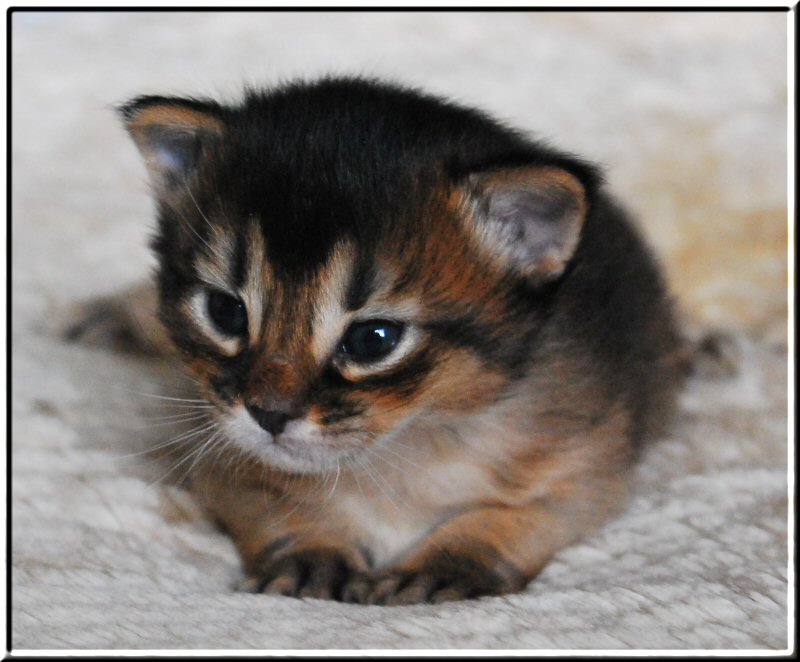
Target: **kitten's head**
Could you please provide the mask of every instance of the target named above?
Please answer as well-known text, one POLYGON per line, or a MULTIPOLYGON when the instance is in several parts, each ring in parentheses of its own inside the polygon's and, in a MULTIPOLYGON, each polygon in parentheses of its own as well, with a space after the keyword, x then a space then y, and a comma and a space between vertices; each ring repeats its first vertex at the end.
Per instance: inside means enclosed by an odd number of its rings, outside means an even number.
POLYGON ((291 471, 322 472, 391 434, 415 418, 431 414, 464 416, 489 406, 527 372, 540 319, 547 314, 547 301, 576 250, 596 176, 588 166, 530 142, 478 113, 408 90, 361 80, 331 79, 309 84, 297 83, 265 93, 249 92, 237 107, 183 98, 141 97, 122 107, 122 115, 150 170, 160 217, 154 247, 157 254, 161 317, 230 440, 271 465, 291 471))

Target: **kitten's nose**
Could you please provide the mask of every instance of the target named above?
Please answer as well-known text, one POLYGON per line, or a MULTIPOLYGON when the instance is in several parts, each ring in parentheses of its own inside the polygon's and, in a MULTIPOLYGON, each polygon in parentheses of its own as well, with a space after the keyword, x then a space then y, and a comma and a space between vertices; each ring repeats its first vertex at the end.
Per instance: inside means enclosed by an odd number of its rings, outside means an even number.
POLYGON ((286 424, 293 416, 287 412, 280 410, 264 410, 263 408, 253 405, 246 405, 246 408, 260 426, 267 431, 276 436, 284 430, 286 424))

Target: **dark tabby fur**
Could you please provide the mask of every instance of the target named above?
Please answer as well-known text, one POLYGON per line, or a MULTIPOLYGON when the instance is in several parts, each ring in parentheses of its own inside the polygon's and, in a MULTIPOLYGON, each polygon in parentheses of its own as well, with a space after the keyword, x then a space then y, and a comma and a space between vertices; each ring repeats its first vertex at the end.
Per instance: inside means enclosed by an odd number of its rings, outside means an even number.
POLYGON ((592 531, 624 503, 628 471, 641 445, 669 421, 685 355, 659 268, 620 207, 609 197, 594 166, 529 139, 476 111, 408 89, 361 79, 338 78, 249 92, 235 107, 196 99, 144 96, 125 105, 120 112, 152 175, 158 210, 156 295, 142 288, 128 317, 146 321, 134 327, 123 321, 115 327, 182 358, 211 404, 223 443, 192 476, 197 497, 235 539, 253 590, 379 604, 437 601, 522 590, 558 550, 592 531))

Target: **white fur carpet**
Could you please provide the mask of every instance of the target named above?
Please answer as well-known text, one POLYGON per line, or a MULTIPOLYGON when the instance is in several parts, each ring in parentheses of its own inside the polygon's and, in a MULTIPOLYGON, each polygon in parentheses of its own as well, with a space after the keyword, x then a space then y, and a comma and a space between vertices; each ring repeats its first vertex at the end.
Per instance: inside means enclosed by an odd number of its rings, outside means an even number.
POLYGON ((788 647, 787 399, 786 14, 251 13, 13 14, 13 165, 12 598, 11 629, 13 650, 32 649, 555 649, 780 650, 788 647), (140 416, 159 410, 148 394, 177 392, 165 385, 169 375, 105 350, 67 344, 57 334, 70 303, 123 289, 146 275, 152 263, 145 244, 152 223, 144 167, 110 108, 138 93, 184 93, 234 97, 243 82, 269 84, 289 77, 329 72, 375 73, 475 104, 606 166, 610 185, 640 217, 645 232, 662 256, 682 305, 706 324, 731 330, 735 346, 735 376, 694 380, 684 393, 680 417, 669 437, 649 448, 637 472, 637 490, 626 512, 591 538, 562 552, 522 594, 434 606, 368 607, 235 593, 240 568, 232 544, 201 520, 184 492, 135 454, 165 431, 140 416))

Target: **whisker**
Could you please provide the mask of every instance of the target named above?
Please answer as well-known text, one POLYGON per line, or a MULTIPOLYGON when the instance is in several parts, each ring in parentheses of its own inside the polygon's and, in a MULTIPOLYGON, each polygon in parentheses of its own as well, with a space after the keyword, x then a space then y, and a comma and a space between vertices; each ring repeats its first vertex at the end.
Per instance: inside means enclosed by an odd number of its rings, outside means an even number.
POLYGON ((153 446, 142 451, 118 455, 114 455, 115 459, 122 459, 156 453, 181 442, 186 442, 195 437, 211 429, 216 424, 212 421, 209 425, 200 425, 187 431, 182 432, 180 435, 158 443, 153 446))
POLYGON ((170 409, 192 409, 196 410, 201 409, 217 409, 214 405, 210 404, 200 405, 201 404, 193 405, 182 405, 169 402, 159 402, 152 404, 148 403, 142 407, 152 408, 157 410, 170 409))
POLYGON ((206 425, 202 425, 195 428, 178 436, 158 444, 151 449, 153 451, 160 451, 170 446, 173 446, 182 442, 186 442, 214 429, 216 423, 212 421, 206 425))
POLYGON ((404 475, 411 475, 410 471, 401 467, 400 467, 389 461, 379 453, 373 449, 369 449, 376 458, 382 461, 390 467, 394 469, 404 475))
POLYGON ((337 462, 336 473, 335 478, 333 486, 330 491, 327 498, 328 502, 331 499, 338 484, 340 475, 341 465, 340 461, 337 458, 337 462))
POLYGON ((312 496, 319 492, 323 484, 322 482, 317 482, 313 489, 308 490, 301 500, 296 503, 294 507, 277 520, 270 523, 267 529, 273 528, 275 526, 284 521, 312 496))
MULTIPOLYGON (((197 449, 193 450, 171 467, 167 473, 163 475, 156 481, 153 484, 164 481, 168 476, 190 459, 194 457, 205 448, 207 441, 204 444, 200 445, 197 449)), ((217 424, 213 423, 202 432, 210 431, 217 424)), ((182 482, 186 479, 187 475, 185 472, 184 474, 178 483, 182 482)), ((195 435, 200 434, 198 431, 195 435)), ((212 438, 215 434, 211 434, 212 438)))
MULTIPOLYGON (((235 454, 229 459, 228 466, 233 466, 234 481, 238 480, 239 473, 246 464, 246 460, 252 457, 244 449, 237 445, 235 446, 235 454)), ((222 443, 226 443, 224 439, 222 443)))
POLYGON ((197 462, 206 450, 213 451, 217 441, 219 441, 221 434, 220 430, 218 429, 201 445, 197 453, 195 453, 195 458, 184 474, 183 481, 186 477, 190 476, 197 462))
POLYGON ((376 486, 383 494, 396 510, 400 510, 399 506, 384 488, 382 484, 382 477, 380 472, 369 460, 365 454, 358 459, 363 461, 362 467, 367 475, 372 479, 376 486))
POLYGON ((352 476, 355 481, 362 498, 366 498, 365 494, 358 479, 358 472, 351 462, 353 461, 353 458, 346 458, 345 461, 346 465, 350 468, 352 476))
POLYGON ((184 187, 186 192, 193 203, 198 212, 202 218, 206 223, 211 230, 215 230, 213 225, 205 214, 201 209, 198 203, 187 182, 184 180, 184 187))
MULTIPOLYGON (((210 244, 197 232, 192 223, 182 212, 178 214, 181 223, 210 251, 209 255, 214 255, 214 250, 210 244)), ((201 217, 213 228, 210 222, 200 208, 189 187, 188 184, 185 184, 185 189, 201 217)))
POLYGON ((180 398, 160 395, 140 392, 136 391, 130 391, 130 392, 143 397, 153 398, 154 399, 171 401, 185 403, 196 403, 208 405, 209 404, 208 400, 204 399, 196 399, 180 398))
MULTIPOLYGON (((425 473, 432 478, 438 478, 438 476, 427 467, 421 465, 408 458, 402 454, 395 451, 391 448, 387 446, 380 447, 380 452, 387 452, 417 469, 425 473)), ((412 449, 412 446, 402 445, 408 449, 412 449)), ((418 450, 415 446, 413 450, 418 450)))
POLYGON ((164 416, 150 417, 143 417, 145 422, 139 429, 148 429, 152 427, 158 427, 166 425, 181 423, 208 418, 208 414, 204 412, 183 412, 185 413, 164 416))
POLYGON ((209 430, 195 430, 192 434, 186 435, 182 435, 174 439, 169 439, 144 450, 131 453, 126 453, 114 456, 114 460, 124 460, 133 457, 139 457, 143 455, 154 455, 161 451, 163 451, 171 446, 176 446, 182 443, 188 443, 196 437, 209 430))

